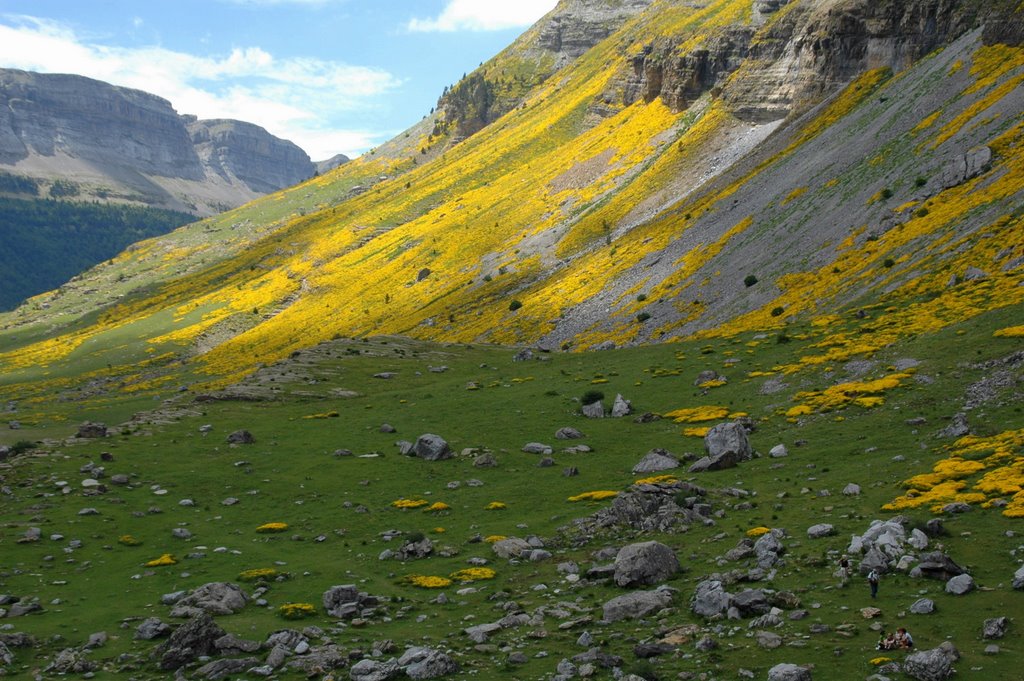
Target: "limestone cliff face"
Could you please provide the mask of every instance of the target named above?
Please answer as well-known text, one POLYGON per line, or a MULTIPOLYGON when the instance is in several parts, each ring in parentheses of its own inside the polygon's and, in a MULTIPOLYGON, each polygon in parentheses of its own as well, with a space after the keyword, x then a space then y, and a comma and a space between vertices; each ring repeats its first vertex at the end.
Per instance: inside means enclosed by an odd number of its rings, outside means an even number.
POLYGON ((229 120, 199 121, 193 116, 180 116, 168 101, 154 95, 78 76, 0 69, 0 164, 8 172, 48 180, 70 180, 81 187, 80 199, 113 198, 207 215, 246 202, 258 196, 300 182, 315 174, 315 166, 300 148, 252 124, 229 120))
POLYGON ((188 131, 196 152, 206 168, 226 179, 237 178, 254 192, 267 193, 295 184, 312 176, 316 169, 306 153, 291 142, 274 137, 261 127, 240 121, 219 119, 215 120, 197 120, 192 117, 186 117, 188 131))

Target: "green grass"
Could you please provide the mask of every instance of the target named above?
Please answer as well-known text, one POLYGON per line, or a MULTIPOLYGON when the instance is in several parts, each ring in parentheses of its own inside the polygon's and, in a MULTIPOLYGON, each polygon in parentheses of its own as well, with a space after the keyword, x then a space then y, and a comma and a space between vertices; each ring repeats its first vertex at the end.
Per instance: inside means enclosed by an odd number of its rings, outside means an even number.
MULTIPOLYGON (((551 673, 558 660, 581 652, 574 642, 584 628, 630 665, 634 643, 694 620, 686 605, 698 580, 742 565, 717 561, 751 527, 765 525, 789 530, 787 564, 763 587, 795 592, 811 616, 778 629, 791 646, 764 652, 747 636, 746 622, 724 623, 719 651, 701 654, 688 645, 653 663, 662 679, 696 668, 730 679, 743 667, 761 677, 777 662, 814 663, 824 679, 868 676, 877 635, 857 611, 868 604, 882 608, 885 629, 907 625, 922 649, 950 638, 964 654, 959 669, 982 668, 987 679, 1016 678, 1014 655, 983 656, 982 619, 1019 611, 1022 595, 1009 589, 1020 523, 983 508, 947 519, 946 549, 986 589, 960 598, 945 595, 941 583, 887 575, 873 603, 861 578, 839 590, 832 575, 835 555, 901 492, 900 480, 929 469, 944 443, 933 436, 959 408, 964 388, 987 373, 966 363, 1004 357, 1019 348, 1019 341, 990 336, 1020 310, 982 315, 969 324, 887 349, 869 375, 882 375, 900 357, 914 357, 932 383, 911 383, 890 393, 883 407, 807 417, 797 425, 781 416, 797 390, 823 388, 844 378, 842 366, 807 369, 788 377, 786 391, 761 396, 762 378, 746 379, 747 372, 791 361, 816 339, 810 326, 788 328, 792 343, 746 345, 756 334, 709 343, 684 343, 588 354, 541 354, 542 361, 512 362, 513 349, 473 346, 439 346, 393 338, 338 342, 295 357, 274 381, 278 399, 265 402, 224 401, 193 403, 188 392, 172 398, 200 412, 165 425, 132 425, 104 441, 49 441, 0 473, 12 494, 0 497, 0 592, 38 598, 47 612, 4 621, 44 642, 39 653, 16 651, 15 673, 39 667, 62 647, 82 644, 93 631, 108 631, 112 641, 89 656, 115 671, 117 655, 141 649, 126 618, 169 615, 159 595, 217 580, 234 581, 242 570, 272 566, 292 577, 270 585, 267 609, 251 604, 240 614, 217 619, 226 630, 259 640, 274 630, 313 623, 330 631, 334 622, 324 615, 294 625, 275 615, 282 602, 319 602, 324 589, 356 581, 367 592, 390 597, 388 622, 376 618, 364 628, 338 628, 329 636, 343 647, 364 649, 375 639, 442 645, 454 649, 465 670, 525 680, 551 673), (571 559, 589 567, 594 549, 628 543, 636 534, 617 530, 578 546, 558 529, 608 503, 571 504, 566 497, 594 489, 624 489, 634 478, 629 469, 652 447, 700 454, 703 444, 667 419, 642 425, 626 419, 586 420, 577 415, 579 397, 597 387, 610 399, 619 391, 642 413, 715 403, 749 413, 758 425, 751 442, 762 455, 781 441, 791 450, 788 459, 757 458, 736 469, 692 476, 724 513, 714 525, 657 538, 676 549, 685 571, 669 583, 681 592, 675 608, 651 620, 558 630, 559 618, 545 618, 546 638, 525 637, 532 627, 502 631, 491 642, 527 651, 531 662, 505 670, 505 652, 477 653, 461 629, 503 616, 489 597, 502 589, 525 610, 573 601, 600 619, 600 604, 622 591, 606 585, 571 586, 554 570, 557 562, 571 559), (489 558, 498 577, 459 597, 451 586, 447 605, 428 603, 437 593, 401 584, 408 573, 448 575, 474 556, 489 558), (432 463, 400 456, 394 443, 427 432, 439 433, 457 453, 469 447, 490 449, 500 462, 494 469, 474 468, 470 456, 432 463), (551 562, 512 564, 494 558, 489 546, 470 539, 493 534, 544 537, 556 556, 551 562), (389 529, 424 533, 456 554, 405 563, 376 559, 382 550, 398 546, 379 535, 389 529), (80 466, 113 454, 106 473, 129 473, 132 484, 95 497, 82 496, 80 466), (553 433, 567 424, 582 430, 593 453, 566 455, 553 433), (415 496, 452 506, 442 515, 391 508, 391 500, 415 496), (519 451, 530 440, 553 445, 556 467, 537 468, 538 456, 519 451), (730 379, 704 396, 692 382, 707 367, 730 379), (923 595, 935 599, 938 612, 929 616, 906 615, 909 605, 923 595), (836 525, 836 536, 809 541, 804 530, 819 521, 836 525), (224 437, 239 427, 254 432, 256 445, 228 446, 224 437), (181 559, 176 566, 148 569, 141 564, 168 551, 181 559), (290 524, 284 534, 257 534, 255 528, 271 520, 290 524), (42 528, 41 542, 15 543, 29 525, 42 528), (737 486, 757 494, 740 500, 714 491, 737 486), (849 481, 862 485, 859 498, 840 495, 849 481), (170 536, 181 525, 194 533, 188 542, 170 536), (844 622, 856 626, 850 639, 834 632, 844 622), (124 547, 116 539, 128 533, 143 542, 124 547), (809 634, 811 623, 829 624, 830 633, 809 634), (505 511, 484 511, 491 500, 507 503, 505 511), (359 397, 338 398, 334 389, 355 390, 359 397), (82 549, 64 552, 70 539, 82 539, 82 549), (924 427, 904 424, 915 415, 928 419, 924 427), (67 480, 73 492, 61 495, 55 482, 67 480), (563 477, 565 466, 579 467, 578 477, 563 477), (397 373, 390 381, 372 377, 383 370, 397 373), (393 435, 379 432, 385 421, 398 429, 393 435), (100 515, 78 516, 84 507, 96 507, 100 515), (177 505, 182 497, 195 500, 194 508, 177 505), (229 495, 241 500, 234 506, 220 504, 229 495), (336 411, 337 418, 305 418, 336 411), (342 447, 357 456, 333 456, 342 447)), ((97 402, 44 404, 47 417, 29 431, 5 431, 1 441, 67 437, 85 415, 119 423, 144 406, 159 407, 151 395, 122 398, 112 395, 97 402)), ((1023 419, 1010 390, 969 417, 981 435, 1021 427, 1023 419)), ((1000 645, 1010 652, 1022 643, 1014 627, 1000 645)), ((149 662, 132 675, 159 677, 149 662)))

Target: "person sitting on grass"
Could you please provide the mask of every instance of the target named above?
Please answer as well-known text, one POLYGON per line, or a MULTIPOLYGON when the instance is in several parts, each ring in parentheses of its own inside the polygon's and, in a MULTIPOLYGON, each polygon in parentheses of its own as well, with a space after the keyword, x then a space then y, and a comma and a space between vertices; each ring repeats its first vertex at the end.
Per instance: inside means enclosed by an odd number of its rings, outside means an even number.
POLYGON ((896 631, 895 640, 899 648, 905 649, 909 649, 913 648, 914 644, 912 637, 906 629, 901 627, 896 631))
POLYGON ((879 650, 893 650, 899 647, 896 639, 896 635, 892 633, 888 633, 883 636, 876 647, 879 650))

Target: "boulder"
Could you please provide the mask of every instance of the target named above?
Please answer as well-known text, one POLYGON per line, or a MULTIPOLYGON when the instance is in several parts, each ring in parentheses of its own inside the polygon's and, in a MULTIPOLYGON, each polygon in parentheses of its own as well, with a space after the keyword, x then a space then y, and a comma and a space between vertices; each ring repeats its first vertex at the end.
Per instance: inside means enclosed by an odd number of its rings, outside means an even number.
POLYGON ((768 674, 768 681, 812 681, 812 676, 810 670, 804 667, 789 663, 781 663, 770 668, 768 674))
POLYGON ((909 609, 911 613, 918 614, 929 614, 935 611, 935 603, 931 599, 925 598, 921 598, 914 602, 909 609))
POLYGON ((678 468, 680 464, 677 459, 664 449, 653 449, 644 456, 632 469, 633 474, 643 474, 656 472, 678 468))
POLYGON ((766 569, 775 565, 786 550, 781 541, 782 532, 779 530, 773 530, 762 535, 755 541, 753 549, 757 560, 758 566, 766 569))
POLYGON ((168 640, 155 649, 153 655, 157 658, 160 669, 167 671, 178 669, 202 656, 212 655, 216 653, 215 641, 225 635, 225 631, 218 626, 207 612, 201 612, 174 631, 168 640))
POLYGON ((492 549, 497 556, 501 558, 508 559, 517 558, 526 553, 532 551, 534 547, 530 545, 527 541, 516 537, 509 537, 492 544, 492 549))
POLYGON ((412 453, 416 456, 425 460, 434 461, 451 458, 453 454, 447 442, 438 435, 428 433, 419 436, 413 447, 412 453))
POLYGON ((1024 589, 1024 565, 1016 570, 1013 576, 1012 587, 1013 589, 1018 590, 1024 589))
POLYGON ((842 491, 842 494, 848 496, 856 496, 860 495, 861 491, 860 486, 855 483, 848 483, 842 491))
POLYGON ((784 444, 779 444, 772 447, 769 451, 769 456, 772 458, 783 458, 788 456, 788 450, 784 444))
POLYGON ((72 674, 87 674, 92 672, 98 667, 97 663, 86 658, 86 651, 72 648, 67 648, 60 651, 54 658, 52 662, 43 669, 44 672, 52 672, 59 675, 72 674))
POLYGON ((759 631, 755 633, 755 638, 759 647, 766 649, 773 649, 781 647, 783 643, 783 639, 780 635, 773 632, 765 631, 759 631))
POLYGON ((137 627, 134 635, 134 639, 139 640, 150 640, 168 635, 172 632, 170 626, 155 616, 144 619, 137 627))
POLYGON ((986 619, 983 624, 983 632, 982 634, 984 639, 999 639, 1004 637, 1010 622, 1006 616, 1001 617, 986 619))
POLYGON ((612 599, 606 602, 603 607, 603 619, 608 622, 613 622, 625 619, 637 619, 656 612, 670 605, 674 599, 674 591, 666 588, 660 588, 652 591, 635 591, 612 599))
POLYGON ((325 609, 330 616, 341 619, 352 619, 366 615, 368 609, 376 607, 380 601, 378 597, 359 590, 355 585, 335 585, 326 590, 322 596, 322 602, 325 609))
POLYGON ((632 413, 632 409, 631 402, 623 398, 622 394, 617 394, 613 402, 610 415, 615 418, 619 418, 627 416, 632 413))
POLYGON ((260 662, 259 658, 253 657, 247 657, 245 658, 223 659, 218 659, 211 661, 196 669, 195 674, 198 677, 207 679, 214 681, 228 677, 237 674, 243 674, 251 668, 259 666, 260 662))
POLYGON ((945 586, 945 591, 950 594, 957 595, 964 595, 976 589, 976 584, 971 576, 967 574, 963 574, 948 580, 945 586))
POLYGON ((213 615, 228 615, 242 610, 248 602, 248 597, 242 589, 233 583, 221 582, 211 582, 198 587, 176 602, 170 613, 172 617, 195 617, 201 613, 207 613, 213 615))
POLYGON ((903 672, 918 681, 943 681, 948 678, 954 673, 953 664, 959 657, 959 653, 950 645, 945 645, 933 649, 914 652, 907 656, 903 664, 903 672))
POLYGON ((564 427, 555 432, 555 438, 564 440, 575 439, 580 439, 584 437, 583 433, 575 428, 571 427, 564 427))
POLYGON ((585 405, 581 405, 581 412, 584 417, 589 418, 605 418, 605 412, 603 404, 601 400, 585 405))
POLYGON ((935 551, 922 556, 921 561, 914 569, 911 575, 940 580, 947 581, 952 578, 965 574, 965 570, 955 563, 950 557, 939 551, 935 551))
POLYGON ((526 453, 546 455, 550 455, 553 451, 551 446, 542 443, 534 442, 530 442, 523 446, 521 450, 526 453))
POLYGON ((363 659, 352 666, 349 671, 349 676, 352 681, 388 681, 402 676, 402 669, 395 660, 390 660, 383 662, 370 659, 363 659))
POLYGON ((648 541, 625 546, 618 553, 615 560, 614 582, 621 587, 648 586, 660 583, 675 575, 680 569, 680 563, 673 550, 660 542, 648 541))
POLYGON ((814 539, 826 537, 835 534, 835 529, 833 525, 825 523, 816 524, 807 529, 808 538, 814 539))
POLYGON ((251 432, 244 430, 237 430, 228 435, 226 441, 230 444, 251 444, 255 443, 255 439, 251 432))
POLYGON ((405 674, 414 681, 437 678, 458 672, 460 668, 459 664, 448 654, 440 650, 429 648, 414 647, 407 650, 399 659, 397 664, 404 669, 405 674))
POLYGON ((742 616, 747 617, 764 614, 768 612, 769 606, 767 598, 764 592, 759 589, 746 589, 731 596, 731 606, 736 608, 742 616))
POLYGON ((725 587, 721 581, 709 579, 699 583, 691 600, 690 606, 692 611, 697 615, 708 618, 724 614, 731 607, 732 596, 725 591, 725 587))
POLYGON ((93 439, 98 438, 103 438, 108 436, 108 429, 105 424, 96 422, 84 422, 78 426, 76 437, 81 438, 93 439))
POLYGON ((753 454, 747 435, 747 431, 741 423, 735 422, 728 422, 719 424, 711 428, 704 438, 705 452, 713 460, 730 452, 737 457, 739 461, 749 460, 753 454))

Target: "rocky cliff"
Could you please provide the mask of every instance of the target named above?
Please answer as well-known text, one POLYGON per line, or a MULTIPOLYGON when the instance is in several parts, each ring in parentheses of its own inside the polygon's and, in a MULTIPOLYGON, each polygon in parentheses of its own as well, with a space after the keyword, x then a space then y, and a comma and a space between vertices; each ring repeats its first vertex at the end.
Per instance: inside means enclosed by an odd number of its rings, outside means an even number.
POLYGON ((303 150, 255 125, 231 120, 199 121, 193 116, 180 116, 167 101, 154 95, 74 75, 44 74, 0 68, 0 163, 7 172, 47 181, 60 180, 74 182, 79 198, 124 200, 207 215, 245 202, 258 196, 297 183, 315 174, 315 167, 303 150))

